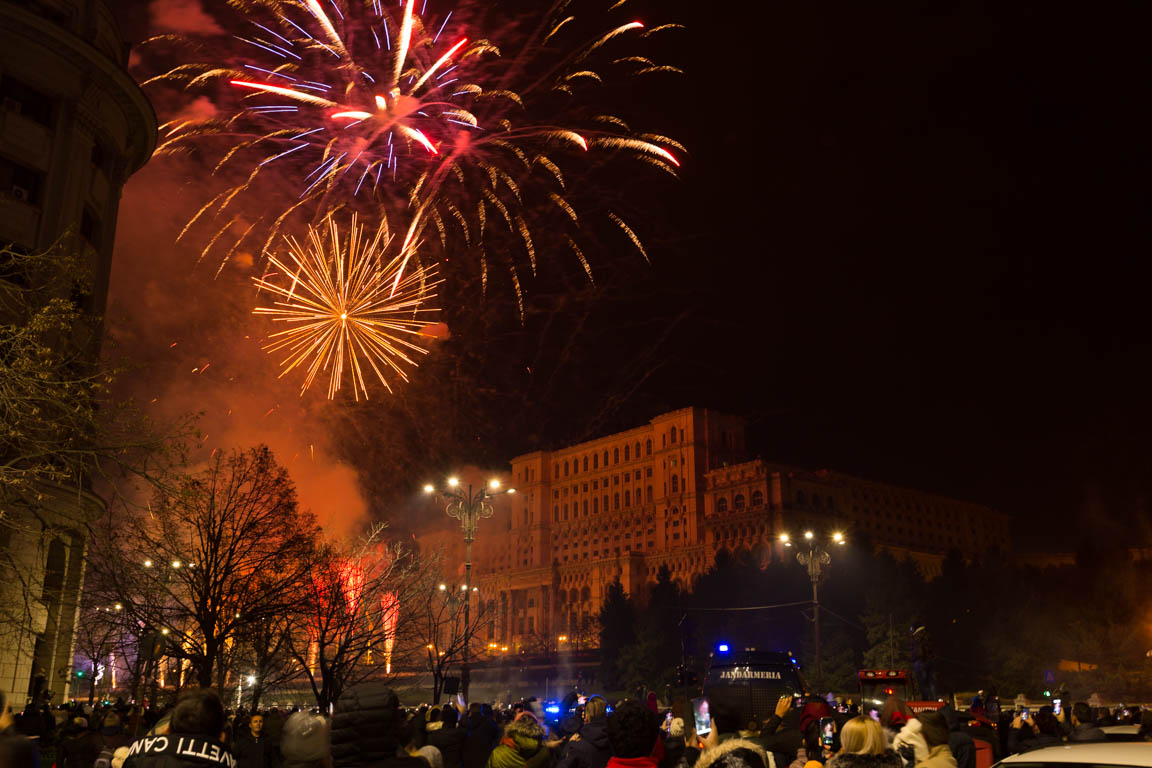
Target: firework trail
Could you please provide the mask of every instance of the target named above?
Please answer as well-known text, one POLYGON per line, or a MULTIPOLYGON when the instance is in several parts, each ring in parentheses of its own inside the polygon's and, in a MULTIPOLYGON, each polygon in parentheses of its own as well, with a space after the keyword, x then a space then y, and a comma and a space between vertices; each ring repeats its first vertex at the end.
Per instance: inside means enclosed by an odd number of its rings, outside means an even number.
MULTIPOLYGON (((227 64, 183 63, 150 80, 208 94, 221 111, 209 119, 173 121, 164 125, 160 153, 214 153, 216 174, 232 174, 233 183, 206 203, 180 233, 183 238, 197 222, 212 224, 201 257, 218 251, 221 269, 247 240, 264 238, 258 254, 266 258, 280 231, 311 222, 345 206, 369 215, 404 213, 408 225, 401 236, 393 289, 397 289, 424 234, 434 230, 446 251, 451 240, 478 259, 485 286, 491 260, 506 267, 520 299, 523 270, 537 271, 531 211, 542 204, 565 221, 563 237, 591 279, 593 270, 577 242, 581 221, 566 195, 590 165, 622 154, 676 176, 678 143, 662 135, 632 131, 624 118, 595 111, 592 90, 607 82, 679 71, 622 48, 679 25, 646 26, 625 16, 625 0, 583 15, 561 0, 525 35, 506 22, 499 25, 510 37, 505 58, 496 44, 453 21, 453 11, 428 10, 428 0, 231 0, 247 24, 224 49, 227 64), (518 250, 489 254, 484 236, 497 227, 520 241, 518 250), (578 36, 586 16, 607 29, 588 40, 578 36)), ((644 254, 639 237, 618 215, 609 212, 609 220, 644 254)), ((469 13, 483 25, 483 7, 458 8, 457 21, 469 13)))
POLYGON ((402 256, 385 257, 393 238, 385 221, 369 239, 354 213, 346 235, 342 240, 335 216, 330 214, 320 225, 310 227, 303 247, 294 237, 286 236, 287 256, 269 255, 269 272, 254 281, 257 287, 271 294, 272 306, 259 306, 253 311, 287 327, 271 334, 265 350, 271 353, 284 352, 281 377, 300 367, 307 372, 301 390, 303 395, 320 373, 327 373, 329 400, 340 391, 346 370, 350 376, 354 397, 368 399, 367 376, 372 371, 387 390, 392 391, 385 372, 407 381, 404 365, 416 366, 415 356, 427 352, 417 342, 421 329, 430 322, 427 301, 435 296, 434 268, 412 267, 397 281, 403 262, 402 256))

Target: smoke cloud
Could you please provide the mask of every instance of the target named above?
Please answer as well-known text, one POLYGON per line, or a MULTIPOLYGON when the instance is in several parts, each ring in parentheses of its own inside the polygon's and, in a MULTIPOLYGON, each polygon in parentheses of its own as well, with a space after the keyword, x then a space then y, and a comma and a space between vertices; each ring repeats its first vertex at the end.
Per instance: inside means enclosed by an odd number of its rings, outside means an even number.
POLYGON ((154 34, 172 33, 176 34, 221 35, 225 32, 210 15, 206 13, 198 0, 154 0, 149 6, 149 18, 151 27, 154 34))
POLYGON ((252 258, 234 258, 216 275, 219 263, 197 262, 198 251, 174 241, 189 216, 202 202, 196 169, 167 158, 156 158, 127 182, 121 204, 107 315, 110 356, 118 356, 134 367, 122 385, 156 421, 171 421, 186 413, 201 413, 199 428, 204 438, 191 457, 196 464, 206 461, 214 451, 226 452, 266 442, 290 472, 297 486, 301 506, 314 512, 327 531, 336 537, 350 533, 366 518, 367 506, 361 494, 358 473, 333 454, 328 419, 333 406, 316 387, 301 398, 298 375, 279 378, 278 360, 261 350, 262 338, 270 330, 268 321, 250 314, 258 299, 250 278, 259 267, 252 258))

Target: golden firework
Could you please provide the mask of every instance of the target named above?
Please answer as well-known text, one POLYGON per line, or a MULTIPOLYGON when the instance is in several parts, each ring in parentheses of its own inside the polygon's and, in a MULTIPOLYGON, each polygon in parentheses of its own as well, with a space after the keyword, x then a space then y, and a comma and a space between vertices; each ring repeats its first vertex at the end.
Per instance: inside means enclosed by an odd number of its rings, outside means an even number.
POLYGON ((407 382, 406 366, 417 366, 415 357, 428 352, 415 341, 436 310, 425 305, 437 284, 434 268, 404 266, 407 256, 387 257, 393 237, 385 220, 369 238, 355 213, 343 239, 335 216, 330 213, 316 226, 310 226, 304 244, 286 235, 287 255, 269 255, 269 272, 254 281, 258 288, 272 294, 273 306, 259 306, 253 311, 287 327, 271 334, 264 349, 270 353, 284 352, 281 377, 299 368, 307 371, 300 392, 304 393, 321 373, 328 374, 328 398, 340 391, 345 373, 349 372, 355 399, 368 398, 367 378, 371 370, 390 393, 391 389, 386 372, 407 382))

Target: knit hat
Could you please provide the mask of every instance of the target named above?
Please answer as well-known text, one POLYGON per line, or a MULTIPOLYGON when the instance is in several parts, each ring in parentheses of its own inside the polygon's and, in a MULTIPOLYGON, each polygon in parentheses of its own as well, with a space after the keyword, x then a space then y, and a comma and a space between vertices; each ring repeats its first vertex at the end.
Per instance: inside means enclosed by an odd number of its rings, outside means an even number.
POLYGON ((281 736, 280 750, 286 762, 294 763, 308 763, 322 761, 329 753, 329 728, 326 720, 322 715, 298 712, 291 715, 284 725, 281 736))

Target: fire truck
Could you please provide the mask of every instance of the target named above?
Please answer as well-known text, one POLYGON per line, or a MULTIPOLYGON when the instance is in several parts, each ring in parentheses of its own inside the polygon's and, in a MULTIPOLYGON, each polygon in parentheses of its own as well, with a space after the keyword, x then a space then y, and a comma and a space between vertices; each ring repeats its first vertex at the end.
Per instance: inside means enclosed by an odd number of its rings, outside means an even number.
POLYGON ((913 693, 908 672, 903 670, 870 669, 858 671, 859 690, 864 708, 872 707, 878 709, 889 696, 897 696, 904 700, 914 712, 918 712, 933 709, 941 709, 945 704, 941 701, 920 701, 912 700, 913 693))

